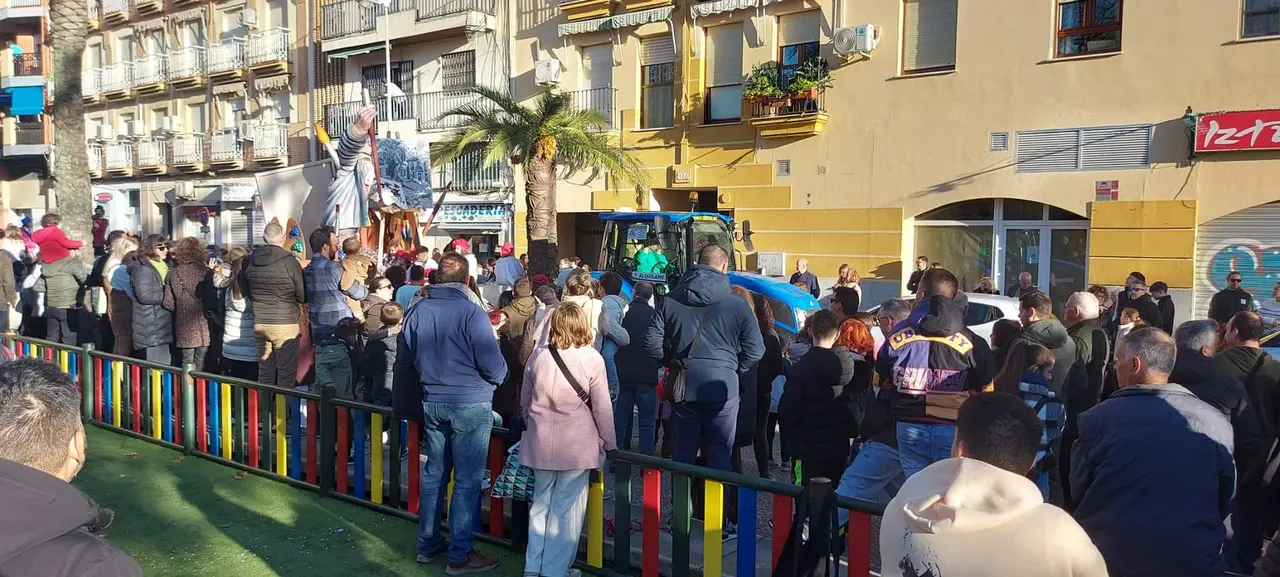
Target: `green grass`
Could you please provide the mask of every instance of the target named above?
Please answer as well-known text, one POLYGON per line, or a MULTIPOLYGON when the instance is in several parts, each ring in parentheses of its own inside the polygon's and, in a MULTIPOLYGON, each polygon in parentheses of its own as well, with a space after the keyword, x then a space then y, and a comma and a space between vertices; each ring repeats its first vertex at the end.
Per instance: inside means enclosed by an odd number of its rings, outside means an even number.
MULTIPOLYGON (((253 475, 237 478, 238 471, 196 457, 182 458, 180 452, 90 426, 88 461, 74 484, 101 504, 116 511, 115 521, 105 532, 106 537, 132 554, 148 576, 229 576, 296 575, 310 577, 349 575, 444 575, 443 562, 424 566, 415 563, 417 524, 253 475)), ((498 547, 477 543, 479 549, 502 560, 498 571, 490 575, 520 575, 524 558, 498 547)))

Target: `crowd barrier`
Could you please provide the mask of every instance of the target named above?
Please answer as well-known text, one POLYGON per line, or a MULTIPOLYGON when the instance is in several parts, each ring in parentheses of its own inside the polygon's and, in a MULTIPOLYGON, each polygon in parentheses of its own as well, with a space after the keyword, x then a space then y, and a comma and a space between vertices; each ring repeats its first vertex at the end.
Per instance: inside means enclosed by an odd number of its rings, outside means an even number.
MULTIPOLYGON (((279 387, 157 363, 25 337, 6 335, 2 344, 17 356, 49 360, 71 376, 82 392, 84 421, 96 426, 166 446, 179 451, 416 522, 423 460, 418 423, 395 418, 389 407, 336 398, 331 385, 318 391, 279 387)), ((623 451, 611 452, 614 533, 606 548, 605 473, 594 473, 589 487, 585 551, 578 564, 589 573, 611 576, 630 575, 638 569, 644 577, 724 574, 724 492, 737 491, 738 527, 735 576, 753 577, 761 560, 756 558, 760 529, 769 535, 772 568, 790 531, 795 502, 803 490, 800 486, 623 451), (695 568, 692 495, 695 482, 702 485, 701 568, 695 568), (632 471, 641 470, 640 543, 632 543, 632 471), (671 483, 670 548, 662 547, 662 483, 671 483), (756 527, 757 509, 766 499, 773 504, 773 527, 756 527)), ((850 511, 846 548, 849 577, 871 575, 872 517, 883 514, 883 505, 841 497, 837 505, 850 511)), ((511 503, 486 495, 488 515, 477 515, 476 536, 484 541, 510 546, 506 519, 511 503)), ((495 428, 487 458, 491 483, 501 471, 507 453, 506 430, 495 428)))

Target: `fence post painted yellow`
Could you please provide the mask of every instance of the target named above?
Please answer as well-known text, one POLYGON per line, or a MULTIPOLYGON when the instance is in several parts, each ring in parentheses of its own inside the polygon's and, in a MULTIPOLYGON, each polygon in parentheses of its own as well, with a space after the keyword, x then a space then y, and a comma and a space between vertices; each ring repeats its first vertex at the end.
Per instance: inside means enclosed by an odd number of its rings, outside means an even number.
POLYGON ((63 372, 65 373, 69 372, 69 358, 68 351, 64 350, 57 350, 58 360, 58 365, 63 372))
POLYGON ((455 484, 454 475, 454 469, 450 469, 450 478, 446 488, 446 497, 444 509, 444 513, 447 515, 451 503, 455 484))
POLYGON ((153 438, 158 439, 162 438, 163 423, 161 409, 161 373, 159 369, 151 369, 151 397, 153 428, 153 438))
POLYGON ((276 464, 277 474, 281 476, 287 476, 287 416, 285 398, 280 394, 275 394, 275 400, 276 448, 276 464))
POLYGON ((121 372, 124 370, 121 361, 112 361, 112 381, 111 385, 112 395, 112 422, 114 426, 121 427, 121 413, 122 409, 121 388, 121 372))
MULTIPOLYGON (((603 472, 593 470, 590 474, 589 491, 586 516, 588 540, 587 545, 587 565, 594 567, 603 567, 603 535, 604 495, 603 472)), ((627 527, 622 530, 629 530, 627 527)))
POLYGON ((231 434, 231 388, 229 384, 221 383, 219 398, 221 406, 219 414, 222 429, 221 439, 222 459, 231 460, 233 444, 231 434))
MULTIPOLYGON (((372 411, 370 423, 371 451, 370 498, 373 503, 379 504, 383 503, 383 472, 382 439, 382 414, 372 411)), ((398 458, 397 454, 390 458, 398 458)))
POLYGON ((704 513, 703 517, 704 531, 703 545, 704 553, 704 563, 703 574, 718 576, 722 574, 723 557, 722 552, 723 510, 724 488, 722 484, 716 481, 706 480, 705 486, 704 513))

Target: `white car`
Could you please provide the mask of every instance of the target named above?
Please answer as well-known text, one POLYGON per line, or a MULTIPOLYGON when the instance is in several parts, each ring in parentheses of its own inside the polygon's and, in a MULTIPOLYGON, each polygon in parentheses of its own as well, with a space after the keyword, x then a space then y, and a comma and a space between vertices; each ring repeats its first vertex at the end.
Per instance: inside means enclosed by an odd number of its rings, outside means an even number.
MULTIPOLYGON (((1019 315, 1019 302, 1017 298, 996 295, 969 293, 965 293, 969 302, 969 306, 965 316, 965 324, 975 335, 989 342, 994 323, 1003 318, 1017 320, 1019 315)), ((873 327, 871 331, 875 341, 877 350, 882 346, 884 337, 879 327, 873 327)), ((868 311, 874 314, 879 310, 878 306, 868 311)), ((914 297, 903 297, 909 302, 914 302, 914 297)))

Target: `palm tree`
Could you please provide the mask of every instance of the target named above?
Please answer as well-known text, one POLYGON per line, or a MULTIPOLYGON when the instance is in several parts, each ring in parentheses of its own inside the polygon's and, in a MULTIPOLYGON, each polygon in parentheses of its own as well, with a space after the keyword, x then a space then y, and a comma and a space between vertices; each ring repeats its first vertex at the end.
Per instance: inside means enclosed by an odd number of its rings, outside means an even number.
MULTIPOLYGON (((53 171, 53 177, 57 198, 57 211, 62 218, 62 226, 70 238, 89 239, 91 232, 91 198, 81 89, 82 57, 86 45, 88 13, 86 0, 50 0, 49 40, 53 56, 53 74, 48 78, 55 78, 52 108, 56 149, 53 171)), ((93 258, 92 250, 81 251, 81 258, 87 261, 93 258)))
POLYGON ((555 275, 558 258, 558 245, 556 221, 556 183, 558 177, 567 178, 581 171, 590 170, 593 178, 601 172, 608 172, 615 189, 627 184, 641 190, 647 185, 646 176, 640 163, 632 153, 622 148, 616 136, 608 131, 608 120, 598 112, 589 109, 575 110, 568 96, 545 89, 531 105, 523 105, 504 93, 486 87, 478 87, 468 90, 481 98, 441 115, 437 120, 456 115, 462 117, 462 123, 432 148, 433 165, 441 166, 459 157, 473 145, 484 147, 483 166, 488 167, 509 158, 513 164, 524 164, 529 250, 529 274, 555 275))

